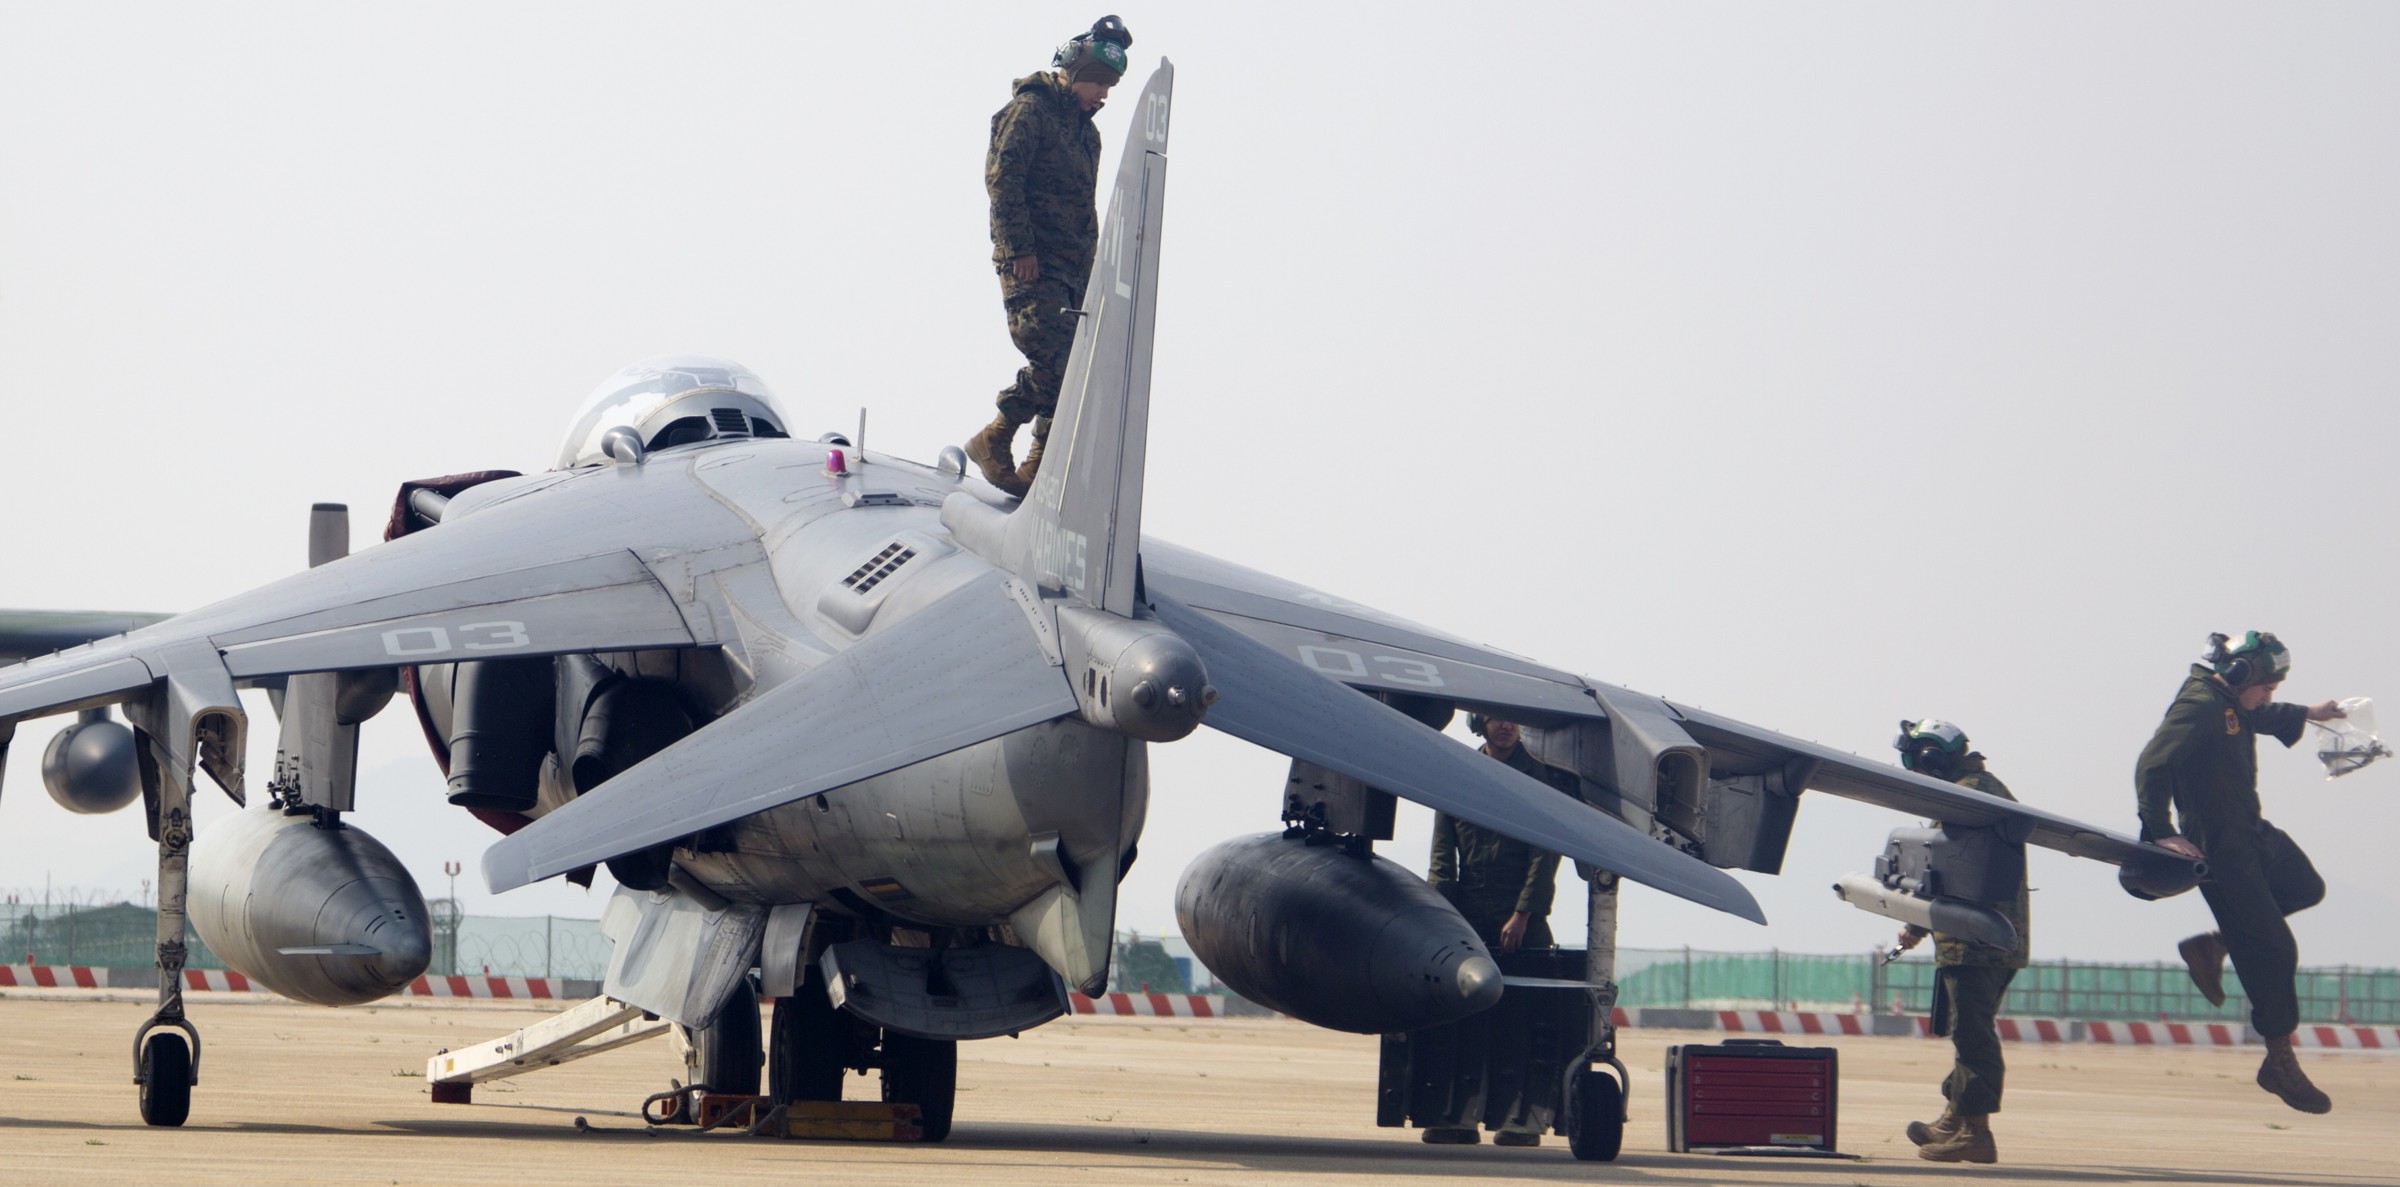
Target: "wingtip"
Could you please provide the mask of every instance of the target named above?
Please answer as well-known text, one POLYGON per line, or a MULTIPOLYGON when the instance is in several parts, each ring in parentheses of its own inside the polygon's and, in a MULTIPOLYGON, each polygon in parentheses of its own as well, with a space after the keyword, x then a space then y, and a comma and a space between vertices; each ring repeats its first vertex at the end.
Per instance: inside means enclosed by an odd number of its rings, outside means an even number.
POLYGON ((498 894, 532 882, 530 862, 520 851, 521 847, 504 838, 487 849, 482 859, 482 869, 488 890, 498 894))

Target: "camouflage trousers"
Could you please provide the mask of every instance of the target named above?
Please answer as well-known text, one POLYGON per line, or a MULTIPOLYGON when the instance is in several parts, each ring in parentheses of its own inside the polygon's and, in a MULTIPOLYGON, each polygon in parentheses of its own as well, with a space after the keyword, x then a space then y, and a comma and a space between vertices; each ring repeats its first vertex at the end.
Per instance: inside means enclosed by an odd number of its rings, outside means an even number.
POLYGON ((1014 422, 1022 423, 1053 415, 1079 318, 1065 310, 1081 309, 1084 279, 1065 267, 1054 271, 1046 264, 1039 279, 1020 283, 1006 267, 999 272, 1011 338, 1026 360, 1010 386, 998 392, 997 403, 1001 412, 1014 422))
POLYGON ((1936 1016, 1940 1027, 1935 1034, 1947 1033, 1954 1046, 1954 1065, 1941 1084, 1943 1094, 1957 1113, 1979 1115, 1999 1112, 2006 1074, 2001 1044, 1996 1028, 1997 1013, 2016 972, 2015 968, 1966 965, 1956 965, 1937 968, 1936 1016))

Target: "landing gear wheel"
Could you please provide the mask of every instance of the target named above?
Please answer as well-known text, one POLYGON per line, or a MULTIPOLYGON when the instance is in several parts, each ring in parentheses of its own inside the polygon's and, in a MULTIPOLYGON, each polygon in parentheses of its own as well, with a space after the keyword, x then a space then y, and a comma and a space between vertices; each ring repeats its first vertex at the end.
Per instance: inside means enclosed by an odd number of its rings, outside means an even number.
POLYGON ((778 998, 774 1003, 768 1063, 769 1086, 775 1103, 840 1100, 851 1044, 851 1021, 832 1005, 814 969, 792 994, 778 998))
POLYGON ((189 1045, 180 1033, 162 1032, 150 1036, 143 1045, 140 1063, 142 1079, 139 1098, 140 1114, 147 1125, 162 1127, 180 1127, 188 1117, 191 1094, 192 1065, 189 1045))
POLYGON ((952 1125, 956 1086, 957 1041, 922 1039, 886 1031, 883 1044, 882 1071, 882 1095, 884 1102, 917 1104, 922 1112, 921 1124, 926 1142, 940 1142, 948 1136, 952 1125))
POLYGON ((1586 1070, 1574 1077, 1569 1090, 1565 1120, 1570 1149, 1576 1159, 1584 1161, 1613 1161, 1621 1151, 1624 1124, 1622 1088, 1614 1077, 1604 1071, 1586 1070))
POLYGON ((738 983, 707 1028, 693 1033, 695 1077, 717 1094, 758 1095, 760 1083, 762 1056, 759 1004, 755 986, 746 977, 738 983))

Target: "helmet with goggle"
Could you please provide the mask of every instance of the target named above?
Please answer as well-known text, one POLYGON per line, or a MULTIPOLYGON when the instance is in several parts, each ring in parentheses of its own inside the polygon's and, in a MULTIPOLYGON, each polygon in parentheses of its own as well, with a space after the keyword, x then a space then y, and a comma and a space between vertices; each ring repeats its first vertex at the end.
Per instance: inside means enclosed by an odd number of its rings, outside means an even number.
POLYGON ((2228 647, 2229 637, 2223 634, 2211 634, 2211 648, 2204 658, 2229 686, 2238 689, 2256 685, 2269 685, 2281 682, 2288 674, 2291 664, 2289 651, 2272 632, 2247 631, 2240 642, 2228 647))
POLYGON ((1968 752, 1969 741, 1962 729, 1952 723, 1929 718, 1919 721, 1900 721, 1900 734, 1894 743, 1905 769, 1922 773, 1946 777, 1955 767, 1956 761, 1968 752))

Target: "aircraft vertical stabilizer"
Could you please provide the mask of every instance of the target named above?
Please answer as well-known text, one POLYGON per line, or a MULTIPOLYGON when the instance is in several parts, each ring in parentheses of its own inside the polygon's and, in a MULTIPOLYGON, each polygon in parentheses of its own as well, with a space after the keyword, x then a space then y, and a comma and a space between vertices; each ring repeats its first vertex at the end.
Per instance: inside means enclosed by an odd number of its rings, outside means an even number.
POLYGON ((1022 505, 1008 518, 1007 566, 1049 595, 1063 595, 1115 615, 1132 616, 1143 485, 1157 279, 1173 67, 1164 61, 1135 100, 1135 112, 1108 208, 1042 466, 1022 505))

